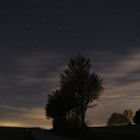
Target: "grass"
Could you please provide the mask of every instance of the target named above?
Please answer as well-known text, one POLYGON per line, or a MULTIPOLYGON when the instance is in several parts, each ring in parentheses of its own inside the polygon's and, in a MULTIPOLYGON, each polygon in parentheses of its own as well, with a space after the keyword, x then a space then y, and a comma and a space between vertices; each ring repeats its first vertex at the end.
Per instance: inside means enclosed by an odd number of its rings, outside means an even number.
POLYGON ((11 127, 0 127, 0 140, 33 140, 30 134, 27 130, 30 130, 26 128, 11 127))
MULTIPOLYGON (((135 140, 140 139, 140 126, 116 126, 114 127, 88 127, 85 132, 81 132, 81 135, 80 140, 82 139, 85 140, 135 140)), ((9 127, 0 127, 0 140, 34 140, 31 135, 31 131, 39 134, 40 136, 40 134, 45 137, 50 138, 47 140, 52 140, 56 139, 57 136, 52 133, 51 135, 51 131, 42 129, 31 128, 27 128, 9 127)), ((65 136, 64 140, 70 139, 66 137, 65 136)))
POLYGON ((94 140, 106 140, 104 139, 111 140, 135 140, 140 139, 140 126, 114 126, 112 127, 92 127, 88 128, 88 130, 86 134, 85 133, 85 138, 83 139, 94 140))

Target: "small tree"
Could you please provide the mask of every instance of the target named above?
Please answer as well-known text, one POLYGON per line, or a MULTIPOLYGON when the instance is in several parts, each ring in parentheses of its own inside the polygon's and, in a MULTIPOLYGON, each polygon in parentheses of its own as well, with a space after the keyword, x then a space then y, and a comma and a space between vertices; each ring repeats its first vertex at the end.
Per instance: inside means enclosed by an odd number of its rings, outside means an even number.
POLYGON ((127 116, 121 113, 113 112, 115 113, 112 113, 110 118, 109 118, 107 123, 109 127, 110 126, 114 126, 127 125, 129 124, 129 120, 127 116))
POLYGON ((85 116, 87 108, 89 103, 96 99, 100 96, 100 92, 103 90, 102 83, 102 78, 101 78, 96 74, 92 72, 90 72, 90 60, 82 56, 79 56, 75 58, 70 60, 70 63, 66 66, 68 66, 60 76, 60 88, 48 95, 48 101, 46 107, 46 115, 52 118, 53 118, 53 128, 60 129, 66 129, 83 128, 85 125, 85 116))
POLYGON ((125 110, 124 110, 123 114, 128 118, 130 126, 132 123, 133 125, 133 120, 134 114, 132 110, 128 109, 127 109, 125 110))

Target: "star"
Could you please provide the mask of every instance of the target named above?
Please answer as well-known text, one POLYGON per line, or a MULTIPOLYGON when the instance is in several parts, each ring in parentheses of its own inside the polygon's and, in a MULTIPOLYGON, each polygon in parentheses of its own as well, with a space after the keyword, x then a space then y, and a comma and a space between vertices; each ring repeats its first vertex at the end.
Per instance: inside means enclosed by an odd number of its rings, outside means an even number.
POLYGON ((69 30, 72 28, 72 25, 68 24, 66 24, 58 26, 58 30, 68 31, 69 30))
POLYGON ((32 13, 31 10, 28 10, 27 13, 30 14, 32 13))
POLYGON ((73 27, 70 25, 68 25, 68 29, 71 29, 73 27))
POLYGON ((137 37, 134 39, 137 41, 140 39, 137 37))
POLYGON ((22 32, 26 33, 29 31, 25 30, 22 32))
POLYGON ((58 30, 62 30, 62 26, 60 26, 59 25, 58 30))

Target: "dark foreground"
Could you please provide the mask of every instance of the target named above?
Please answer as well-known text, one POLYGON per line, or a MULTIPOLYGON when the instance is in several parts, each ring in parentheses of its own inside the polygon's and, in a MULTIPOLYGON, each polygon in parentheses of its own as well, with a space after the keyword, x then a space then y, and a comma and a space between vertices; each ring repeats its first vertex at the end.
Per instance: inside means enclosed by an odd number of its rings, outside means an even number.
POLYGON ((26 128, 10 127, 0 127, 0 140, 74 140, 74 138, 70 138, 65 136, 59 135, 57 135, 53 133, 52 132, 51 130, 47 130, 38 128, 26 128))
POLYGON ((140 139, 140 126, 118 126, 114 127, 96 127, 98 128, 94 127, 88 128, 89 129, 88 132, 85 137, 87 138, 85 139, 92 140, 136 140, 140 139))
MULTIPOLYGON (((92 127, 88 128, 86 132, 81 134, 83 136, 75 139, 91 140, 136 140, 140 139, 140 126, 119 126, 117 127, 92 127)), ((53 132, 49 130, 45 130, 37 128, 24 128, 6 127, 0 127, 0 140, 75 140, 73 139, 75 138, 70 138, 65 136, 56 135, 52 133, 53 132)))
POLYGON ((26 128, 11 127, 0 127, 0 140, 33 140, 29 132, 28 133, 28 129, 26 128))

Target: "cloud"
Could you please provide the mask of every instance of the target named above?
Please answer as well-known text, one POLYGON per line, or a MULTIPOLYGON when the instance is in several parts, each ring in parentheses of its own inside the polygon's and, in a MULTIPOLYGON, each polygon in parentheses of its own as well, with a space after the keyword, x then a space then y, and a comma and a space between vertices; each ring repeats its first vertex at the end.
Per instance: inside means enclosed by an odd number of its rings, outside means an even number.
POLYGON ((29 108, 21 108, 13 107, 6 105, 0 105, 0 114, 2 114, 1 117, 0 121, 0 125, 5 126, 9 126, 7 125, 14 126, 19 126, 26 127, 24 126, 28 127, 26 126, 32 127, 30 126, 40 127, 51 128, 52 120, 50 119, 46 119, 45 114, 44 116, 45 112, 44 108, 39 107, 37 108, 27 109, 29 108))
POLYGON ((64 63, 66 60, 61 54, 53 52, 38 52, 40 53, 36 53, 33 55, 18 55, 14 57, 16 58, 11 58, 11 62, 16 66, 16 69, 11 71, 10 73, 6 73, 6 77, 2 71, 1 70, 0 77, 0 113, 1 119, 0 117, 1 126, 3 123, 3 125, 7 123, 7 121, 9 125, 13 123, 17 125, 18 124, 34 126, 34 125, 44 127, 50 127, 51 123, 51 120, 47 120, 45 114, 46 96, 50 90, 52 90, 57 87, 58 87, 58 81, 59 73, 63 68, 64 63))
MULTIPOLYGON (((12 62, 14 66, 13 70, 10 71, 10 73, 5 73, 2 69, 0 72, 0 117, 0 124, 8 122, 9 123, 15 123, 24 125, 37 126, 51 126, 51 121, 46 119, 45 115, 46 95, 59 86, 59 73, 61 73, 65 67, 71 55, 63 52, 59 53, 53 52, 41 52, 29 54, 15 55, 15 57, 11 57, 11 61, 7 63, 7 65, 12 62)), ((110 50, 103 51, 85 52, 82 54, 89 57, 92 63, 91 67, 96 73, 103 77, 104 91, 101 96, 100 100, 97 107, 93 109, 88 110, 86 119, 93 125, 104 125, 112 112, 121 111, 121 113, 124 109, 129 108, 135 111, 139 109, 139 105, 140 95, 139 97, 140 89, 139 91, 140 83, 140 62, 139 64, 140 56, 140 50, 134 50, 123 54, 110 50)))
POLYGON ((104 84, 104 88, 105 88, 100 100, 99 106, 93 110, 88 111, 88 115, 87 115, 90 119, 91 122, 96 125, 96 124, 100 124, 105 125, 107 120, 111 114, 113 112, 117 112, 115 111, 121 112, 125 109, 129 108, 133 110, 135 112, 138 108, 139 110, 140 91, 139 86, 140 88, 140 62, 139 64, 140 56, 140 50, 134 50, 129 53, 126 54, 128 55, 123 55, 123 53, 121 57, 116 57, 118 61, 111 61, 112 55, 115 55, 110 53, 109 58, 110 56, 110 61, 107 62, 109 63, 101 64, 104 68, 105 67, 101 73, 101 77, 103 74, 104 84))
POLYGON ((65 60, 62 55, 54 52, 41 52, 36 54, 15 56, 16 58, 12 60, 11 60, 17 68, 16 67, 16 71, 17 72, 13 71, 9 74, 8 73, 5 77, 1 71, 0 75, 1 79, 0 80, 0 85, 1 96, 0 101, 1 99, 1 104, 6 104, 6 101, 9 105, 18 106, 16 107, 28 106, 26 107, 42 105, 42 102, 40 103, 42 97, 43 103, 45 102, 43 98, 45 98, 45 96, 50 88, 51 87, 55 88, 53 87, 58 84, 57 83, 56 79, 58 79, 58 75, 59 76, 57 72, 60 71, 61 65, 63 65, 63 64, 59 63, 65 61, 65 60), (36 99, 37 100, 39 101, 37 103, 36 99))

